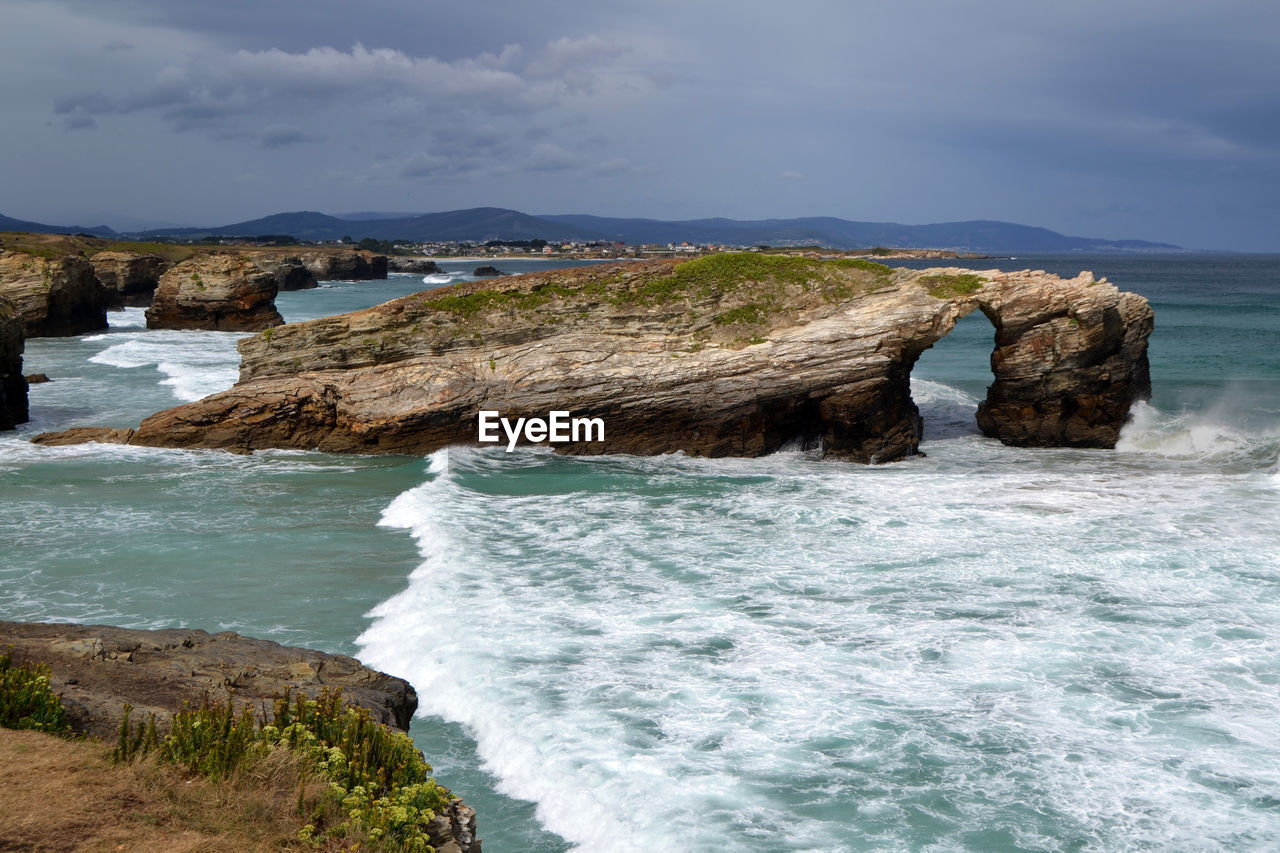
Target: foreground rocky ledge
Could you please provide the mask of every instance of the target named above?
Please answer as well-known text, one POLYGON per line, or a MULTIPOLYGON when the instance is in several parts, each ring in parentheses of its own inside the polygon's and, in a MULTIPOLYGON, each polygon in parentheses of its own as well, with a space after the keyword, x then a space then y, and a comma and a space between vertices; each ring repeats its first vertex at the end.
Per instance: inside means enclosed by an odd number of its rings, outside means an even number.
POLYGON ((456 443, 476 444, 478 411, 495 409, 507 417, 544 417, 554 409, 604 421, 605 440, 560 444, 555 449, 570 452, 760 456, 797 440, 819 446, 829 455, 865 462, 885 462, 917 453, 923 425, 910 393, 910 371, 918 357, 972 311, 981 310, 995 326, 994 381, 977 417, 983 433, 1020 446, 1113 447, 1133 402, 1150 394, 1146 347, 1153 315, 1145 299, 1085 273, 1068 280, 1039 271, 895 270, 871 262, 730 254, 683 262, 661 261, 553 271, 427 291, 350 314, 283 326, 241 342, 241 379, 230 390, 151 416, 136 430, 75 430, 35 437, 37 443, 58 444, 95 440, 154 446, 223 448, 243 453, 264 447, 369 453, 425 453, 456 443))
POLYGON ((92 625, 0 622, 0 653, 49 664, 54 692, 61 693, 74 729, 112 740, 118 733, 124 702, 134 705, 134 719, 145 719, 147 714, 167 715, 183 709, 185 702, 197 707, 205 697, 221 699, 233 691, 236 701, 256 708, 289 690, 314 697, 324 690, 341 688, 345 701, 368 709, 376 721, 406 731, 418 702, 415 690, 404 680, 370 669, 353 658, 246 637, 230 632, 211 634, 201 630, 176 629, 146 630, 92 625))
MULTIPOLYGON (((325 689, 341 689, 345 702, 368 709, 375 720, 406 732, 419 700, 409 682, 366 667, 353 658, 241 636, 232 632, 215 633, 185 629, 141 630, 108 626, 0 621, 0 652, 19 662, 45 663, 50 667, 52 691, 60 695, 74 729, 111 742, 117 737, 125 704, 133 706, 132 719, 139 720, 154 712, 160 720, 188 705, 197 708, 206 697, 218 701, 230 695, 236 703, 258 710, 286 692, 315 696, 325 689)), ((474 811, 461 800, 455 799, 432 833, 436 849, 453 853, 480 853, 474 811)))

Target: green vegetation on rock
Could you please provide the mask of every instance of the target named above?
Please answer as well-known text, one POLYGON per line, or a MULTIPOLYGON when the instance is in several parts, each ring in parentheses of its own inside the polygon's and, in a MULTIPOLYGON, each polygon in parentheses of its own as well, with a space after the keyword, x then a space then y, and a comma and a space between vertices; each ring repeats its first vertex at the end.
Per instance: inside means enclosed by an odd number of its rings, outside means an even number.
POLYGON ((926 287, 931 296, 942 299, 949 298, 975 292, 981 290, 986 281, 983 277, 975 274, 936 274, 919 278, 920 283, 926 287))
POLYGON ((755 253, 726 253, 702 257, 677 264, 668 274, 656 274, 646 271, 623 271, 572 286, 544 282, 528 290, 490 288, 418 300, 419 307, 454 314, 466 320, 494 311, 533 311, 555 300, 573 302, 604 300, 614 306, 640 308, 712 301, 747 301, 715 316, 714 322, 720 325, 740 323, 759 324, 791 306, 791 297, 806 293, 818 293, 824 301, 833 302, 886 285, 893 271, 889 267, 861 259, 822 260, 755 253), (851 277, 850 270, 863 274, 851 277))

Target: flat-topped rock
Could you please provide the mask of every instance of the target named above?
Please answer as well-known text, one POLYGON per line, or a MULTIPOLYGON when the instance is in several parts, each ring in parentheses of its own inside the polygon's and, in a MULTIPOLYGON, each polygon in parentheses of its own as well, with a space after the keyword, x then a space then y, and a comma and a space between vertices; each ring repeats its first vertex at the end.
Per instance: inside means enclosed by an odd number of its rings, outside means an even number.
POLYGON ((406 731, 417 705, 417 695, 406 681, 363 666, 357 659, 242 636, 232 632, 215 633, 185 629, 143 630, 108 626, 0 621, 0 650, 16 659, 49 664, 53 691, 62 695, 74 728, 108 740, 117 735, 125 702, 133 705, 135 721, 151 713, 163 718, 189 704, 197 707, 206 695, 219 700, 233 693, 236 701, 255 707, 289 691, 314 697, 326 688, 341 689, 345 701, 368 709, 377 721, 406 731))
POLYGON ((919 356, 973 310, 982 310, 996 326, 995 380, 979 421, 985 433, 1016 445, 1113 447, 1133 401, 1150 393, 1145 344, 1153 322, 1147 301, 1084 273, 1072 280, 1034 271, 894 270, 871 262, 730 254, 685 261, 657 261, 550 271, 426 291, 346 315, 287 325, 240 342, 241 378, 230 390, 153 415, 122 440, 130 444, 220 448, 242 452, 273 446, 364 453, 427 453, 451 444, 478 444, 478 412, 495 410, 511 420, 562 411, 604 422, 604 439, 556 444, 560 452, 756 456, 799 441, 833 456, 864 462, 887 462, 917 453, 923 425, 910 391, 910 370, 919 356))
POLYGON ((273 302, 279 290, 275 275, 263 269, 250 259, 233 254, 206 254, 190 258, 172 267, 162 276, 151 306, 146 312, 147 328, 166 329, 193 329, 227 331, 258 331, 284 323, 273 302))

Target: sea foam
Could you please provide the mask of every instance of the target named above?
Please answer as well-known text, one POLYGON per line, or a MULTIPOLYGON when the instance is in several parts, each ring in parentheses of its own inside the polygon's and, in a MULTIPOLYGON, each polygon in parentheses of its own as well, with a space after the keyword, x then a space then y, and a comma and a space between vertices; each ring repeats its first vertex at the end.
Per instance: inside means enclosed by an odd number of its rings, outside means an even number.
POLYGON ((236 344, 244 335, 239 333, 157 330, 126 332, 94 337, 93 342, 111 342, 109 346, 89 358, 90 362, 123 369, 154 367, 164 376, 159 382, 171 388, 174 397, 183 402, 189 402, 230 387, 238 377, 239 357, 236 344))
MULTIPOLYGON (((463 723, 503 792, 536 802, 539 821, 584 850, 917 849, 971 846, 977 831, 993 846, 1050 849, 1280 841, 1280 831, 1249 797, 1280 795, 1270 665, 1280 646, 1264 632, 1223 633, 1222 627, 1276 624, 1280 605, 1249 593, 1260 577, 1280 582, 1269 523, 1230 508, 1256 499, 1228 478, 1173 469, 1184 463, 1156 454, 1022 450, 970 435, 933 442, 929 457, 883 467, 853 466, 793 453, 752 460, 608 457, 589 459, 457 449, 433 456, 428 480, 392 501, 381 523, 409 529, 424 558, 403 592, 378 606, 360 643, 362 659, 412 680, 423 700, 421 712, 463 723), (1231 786, 1205 786, 1206 778, 1244 780, 1231 786)), ((926 387, 927 396, 968 404, 960 395, 926 387)))

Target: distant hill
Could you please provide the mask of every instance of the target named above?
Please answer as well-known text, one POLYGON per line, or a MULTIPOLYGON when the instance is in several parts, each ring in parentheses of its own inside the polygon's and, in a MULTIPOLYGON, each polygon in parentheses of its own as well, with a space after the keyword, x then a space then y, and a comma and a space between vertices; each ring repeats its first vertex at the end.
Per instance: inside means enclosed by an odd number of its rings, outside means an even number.
POLYGON ((210 236, 219 237, 288 234, 302 240, 337 240, 348 237, 358 240, 368 237, 382 240, 445 241, 484 241, 494 239, 594 240, 603 238, 598 234, 568 223, 551 222, 513 210, 487 207, 418 215, 400 218, 342 219, 311 211, 282 213, 244 222, 211 228, 158 229, 142 232, 144 237, 181 236, 210 236))
POLYGON ((101 237, 115 237, 117 232, 104 225, 88 227, 82 226, 58 226, 16 219, 0 214, 0 231, 52 234, 68 234, 85 233, 101 237))
POLYGON ((895 223, 858 222, 831 217, 756 220, 708 219, 677 221, 597 217, 586 215, 542 215, 542 219, 579 226, 629 243, 664 243, 679 241, 741 245, 820 245, 836 248, 869 248, 874 246, 949 249, 978 252, 1046 252, 1179 249, 1175 245, 1143 241, 1069 237, 1047 229, 997 221, 979 220, 914 226, 895 223))
MULTIPOLYGON (((485 207, 415 215, 368 212, 349 214, 345 219, 313 211, 285 212, 243 222, 208 228, 171 228, 146 230, 135 235, 144 238, 291 235, 301 240, 330 241, 344 238, 424 241, 549 240, 617 240, 631 244, 684 242, 738 245, 817 245, 842 249, 884 247, 949 249, 982 253, 1179 250, 1175 244, 1066 236, 1050 230, 1000 221, 979 220, 918 225, 852 221, 834 217, 752 220, 717 218, 676 221, 635 218, 613 218, 579 214, 535 216, 503 208, 485 207)), ((0 216, 0 229, 41 233, 85 233, 109 237, 117 234, 105 225, 90 228, 51 226, 0 216)))

